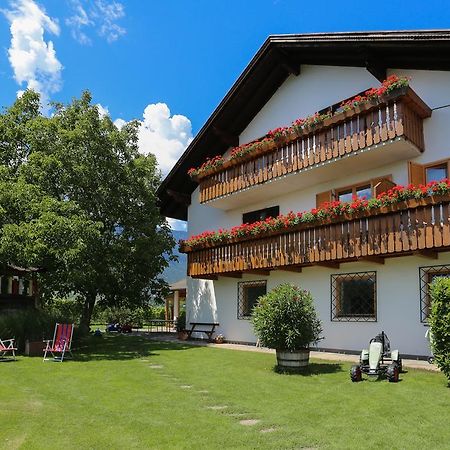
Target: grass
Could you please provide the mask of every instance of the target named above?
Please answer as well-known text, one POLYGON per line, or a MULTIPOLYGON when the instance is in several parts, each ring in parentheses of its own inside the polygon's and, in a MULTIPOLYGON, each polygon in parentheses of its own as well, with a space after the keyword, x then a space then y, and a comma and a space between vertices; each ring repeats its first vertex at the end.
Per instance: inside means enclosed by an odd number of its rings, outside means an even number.
POLYGON ((41 358, 21 358, 16 362, 1 364, 0 419, 0 448, 51 449, 100 449, 131 448, 179 449, 267 448, 280 449, 303 448, 377 448, 400 449, 422 448, 439 449, 450 448, 450 393, 443 375, 410 369, 396 385, 385 381, 351 384, 348 374, 349 365, 315 360, 304 375, 282 375, 274 372, 274 355, 165 343, 158 343, 131 336, 89 338, 77 347, 75 360, 62 363, 42 362, 41 358), (255 419, 260 421, 252 426, 243 426, 240 420, 255 419))

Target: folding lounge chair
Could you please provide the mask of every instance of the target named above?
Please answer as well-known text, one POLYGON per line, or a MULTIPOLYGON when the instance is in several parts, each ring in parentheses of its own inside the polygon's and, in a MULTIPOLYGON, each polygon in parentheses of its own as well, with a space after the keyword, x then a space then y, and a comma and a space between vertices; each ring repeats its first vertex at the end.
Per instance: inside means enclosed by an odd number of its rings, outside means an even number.
POLYGON ((52 355, 54 360, 62 362, 64 358, 67 351, 72 357, 71 344, 73 332, 74 324, 64 324, 56 323, 54 335, 53 340, 49 340, 43 341, 47 343, 46 347, 44 350, 44 361, 48 360, 47 355, 49 351, 52 355))
POLYGON ((16 359, 15 356, 15 352, 17 349, 14 345, 14 339, 2 340, 0 338, 0 358, 5 358, 8 352, 11 352, 14 360, 16 359))

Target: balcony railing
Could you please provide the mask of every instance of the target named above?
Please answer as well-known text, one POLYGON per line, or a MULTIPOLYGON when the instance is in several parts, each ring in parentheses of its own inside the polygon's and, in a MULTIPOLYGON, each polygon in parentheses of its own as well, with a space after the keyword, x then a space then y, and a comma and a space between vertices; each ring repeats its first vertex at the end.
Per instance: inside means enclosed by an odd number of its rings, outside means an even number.
MULTIPOLYGON (((431 110, 409 87, 398 91, 378 104, 367 104, 355 109, 337 114, 313 130, 305 131, 301 137, 262 154, 251 155, 240 161, 228 161, 219 169, 200 180, 200 202, 203 203, 229 196, 231 194, 284 177, 289 174, 305 172, 309 169, 356 154, 378 145, 384 145, 402 140, 412 144, 417 151, 415 156, 424 150, 423 119, 431 115, 431 110)), ((412 155, 408 153, 404 156, 409 159, 412 155)))
POLYGON ((362 213, 360 217, 336 220, 318 225, 308 224, 299 225, 297 229, 282 231, 263 237, 244 238, 215 246, 198 249, 182 248, 188 255, 188 275, 197 278, 215 278, 219 275, 239 276, 243 273, 273 270, 301 270, 301 266, 321 265, 334 267, 345 261, 366 260, 383 263, 385 257, 408 255, 418 253, 428 257, 435 258, 438 251, 450 250, 450 196, 445 196, 437 201, 429 198, 418 201, 413 200, 390 207, 362 213))

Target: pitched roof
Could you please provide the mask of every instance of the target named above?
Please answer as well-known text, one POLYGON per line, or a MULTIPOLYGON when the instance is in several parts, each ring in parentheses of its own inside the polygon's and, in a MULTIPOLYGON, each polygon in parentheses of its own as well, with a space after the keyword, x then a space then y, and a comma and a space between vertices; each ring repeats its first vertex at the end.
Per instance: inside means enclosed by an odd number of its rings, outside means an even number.
POLYGON ((390 31, 277 35, 269 36, 201 129, 162 183, 158 191, 162 214, 176 219, 187 220, 187 209, 191 194, 197 186, 187 175, 188 168, 198 166, 204 162, 206 158, 222 154, 230 147, 238 144, 238 137, 259 111, 283 83, 290 74, 299 75, 301 64, 365 67, 380 80, 384 78, 387 68, 438 70, 450 70, 450 30, 419 30, 415 31, 390 31))

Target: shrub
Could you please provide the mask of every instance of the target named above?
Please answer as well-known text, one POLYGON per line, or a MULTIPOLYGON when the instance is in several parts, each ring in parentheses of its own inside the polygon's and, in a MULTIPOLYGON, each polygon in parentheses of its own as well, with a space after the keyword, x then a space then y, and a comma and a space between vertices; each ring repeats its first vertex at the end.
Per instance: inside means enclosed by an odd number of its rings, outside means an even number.
POLYGON ((186 329, 186 312, 185 310, 181 310, 178 317, 177 316, 176 325, 176 329, 178 332, 182 331, 186 329))
POLYGON ((52 339, 56 322, 65 323, 72 323, 61 315, 39 310, 31 309, 7 314, 0 316, 0 338, 5 339, 14 338, 19 351, 23 351, 25 347, 25 341, 40 341, 44 339, 52 339))
POLYGON ((44 310, 50 314, 54 316, 63 317, 71 323, 79 323, 80 318, 82 313, 82 304, 75 299, 71 299, 55 298, 45 305, 44 310))
POLYGON ((142 327, 146 323, 153 318, 155 314, 153 310, 155 308, 149 307, 137 307, 133 308, 121 307, 108 307, 97 311, 95 318, 95 320, 104 323, 111 323, 130 324, 137 327, 142 327))
POLYGON ((156 305, 151 307, 152 313, 152 318, 155 319, 160 319, 164 320, 165 318, 165 308, 164 306, 160 306, 156 305))
POLYGON ((313 298, 309 292, 293 285, 287 284, 281 284, 265 295, 260 297, 257 305, 252 312, 252 321, 255 332, 262 345, 280 350, 298 350, 309 347, 310 343, 317 340, 322 330, 321 323, 317 316, 313 303, 313 298))
POLYGON ((431 313, 429 318, 429 322, 433 338, 432 343, 432 347, 436 365, 440 368, 447 378, 450 386, 450 278, 436 278, 431 285, 431 313))

